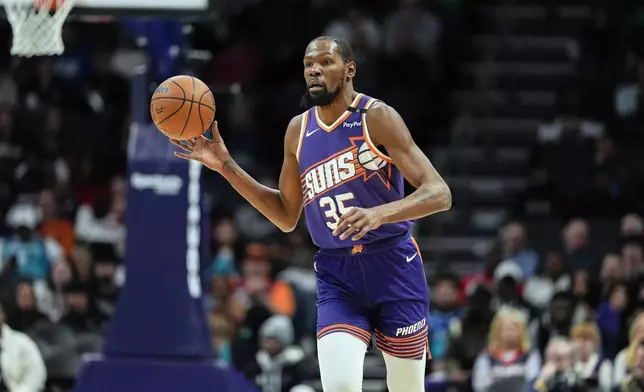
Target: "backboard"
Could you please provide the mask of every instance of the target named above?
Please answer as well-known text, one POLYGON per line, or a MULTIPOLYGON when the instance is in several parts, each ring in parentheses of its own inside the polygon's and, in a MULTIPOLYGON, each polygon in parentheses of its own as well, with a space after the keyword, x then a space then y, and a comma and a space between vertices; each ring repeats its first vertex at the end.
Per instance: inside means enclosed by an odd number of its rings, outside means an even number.
MULTIPOLYGON (((72 11, 70 19, 74 19, 74 15, 79 15, 144 16, 170 16, 174 17, 191 16, 199 17, 211 10, 216 0, 76 0, 76 3, 72 11)), ((31 3, 35 0, 21 0, 27 3, 31 3)), ((6 0, 0 0, 0 5, 4 5, 6 0)), ((4 7, 0 7, 2 11, 4 7)))

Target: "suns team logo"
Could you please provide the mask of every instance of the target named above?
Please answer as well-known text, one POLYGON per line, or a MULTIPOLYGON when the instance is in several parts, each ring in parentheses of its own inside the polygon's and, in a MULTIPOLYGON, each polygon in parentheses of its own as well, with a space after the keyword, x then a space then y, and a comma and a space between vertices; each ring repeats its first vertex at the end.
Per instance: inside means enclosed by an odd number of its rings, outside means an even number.
POLYGON ((319 196, 341 185, 357 179, 362 179, 366 182, 374 177, 382 182, 389 189, 391 185, 389 181, 391 174, 391 166, 372 151, 362 137, 349 138, 351 146, 313 165, 305 170, 301 177, 305 206, 319 196))

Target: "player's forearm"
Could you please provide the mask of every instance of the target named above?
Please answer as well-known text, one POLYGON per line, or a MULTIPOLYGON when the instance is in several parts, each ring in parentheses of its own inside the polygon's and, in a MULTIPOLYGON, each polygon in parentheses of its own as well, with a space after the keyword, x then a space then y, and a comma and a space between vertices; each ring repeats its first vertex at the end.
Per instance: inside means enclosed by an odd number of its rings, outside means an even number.
POLYGON ((292 231, 297 223, 298 217, 290 217, 285 206, 279 191, 263 185, 254 179, 239 166, 232 158, 224 163, 222 174, 238 193, 243 197, 269 220, 284 232, 292 231))
POLYGON ((443 183, 438 184, 424 184, 417 188, 417 190, 408 196, 400 200, 376 207, 383 223, 395 223, 404 221, 417 219, 440 212, 451 209, 452 200, 451 193, 448 186, 443 183))

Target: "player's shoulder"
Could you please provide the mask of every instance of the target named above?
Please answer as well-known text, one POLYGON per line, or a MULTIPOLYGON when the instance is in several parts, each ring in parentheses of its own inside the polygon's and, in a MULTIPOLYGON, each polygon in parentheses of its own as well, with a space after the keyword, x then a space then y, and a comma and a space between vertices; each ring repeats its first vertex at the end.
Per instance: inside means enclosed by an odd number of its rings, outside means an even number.
POLYGON ((368 106, 367 115, 368 120, 380 120, 384 121, 387 120, 393 116, 397 116, 398 114, 396 110, 391 106, 380 100, 376 99, 368 106))
POLYGON ((299 142, 301 132, 304 124, 305 118, 307 112, 305 112, 295 116, 290 120, 286 130, 285 137, 285 143, 294 153, 297 149, 297 146, 299 142))

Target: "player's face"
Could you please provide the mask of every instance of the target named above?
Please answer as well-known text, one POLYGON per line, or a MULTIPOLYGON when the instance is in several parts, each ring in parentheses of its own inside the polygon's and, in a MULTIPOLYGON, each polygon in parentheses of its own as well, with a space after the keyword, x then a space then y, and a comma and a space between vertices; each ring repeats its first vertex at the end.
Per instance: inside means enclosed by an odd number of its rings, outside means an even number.
POLYGON ((319 40, 313 42, 308 46, 305 54, 303 63, 304 67, 304 74, 307 85, 307 100, 314 106, 324 106, 330 104, 339 94, 355 72, 355 65, 353 62, 345 63, 340 55, 337 51, 337 46, 333 41, 319 40))

